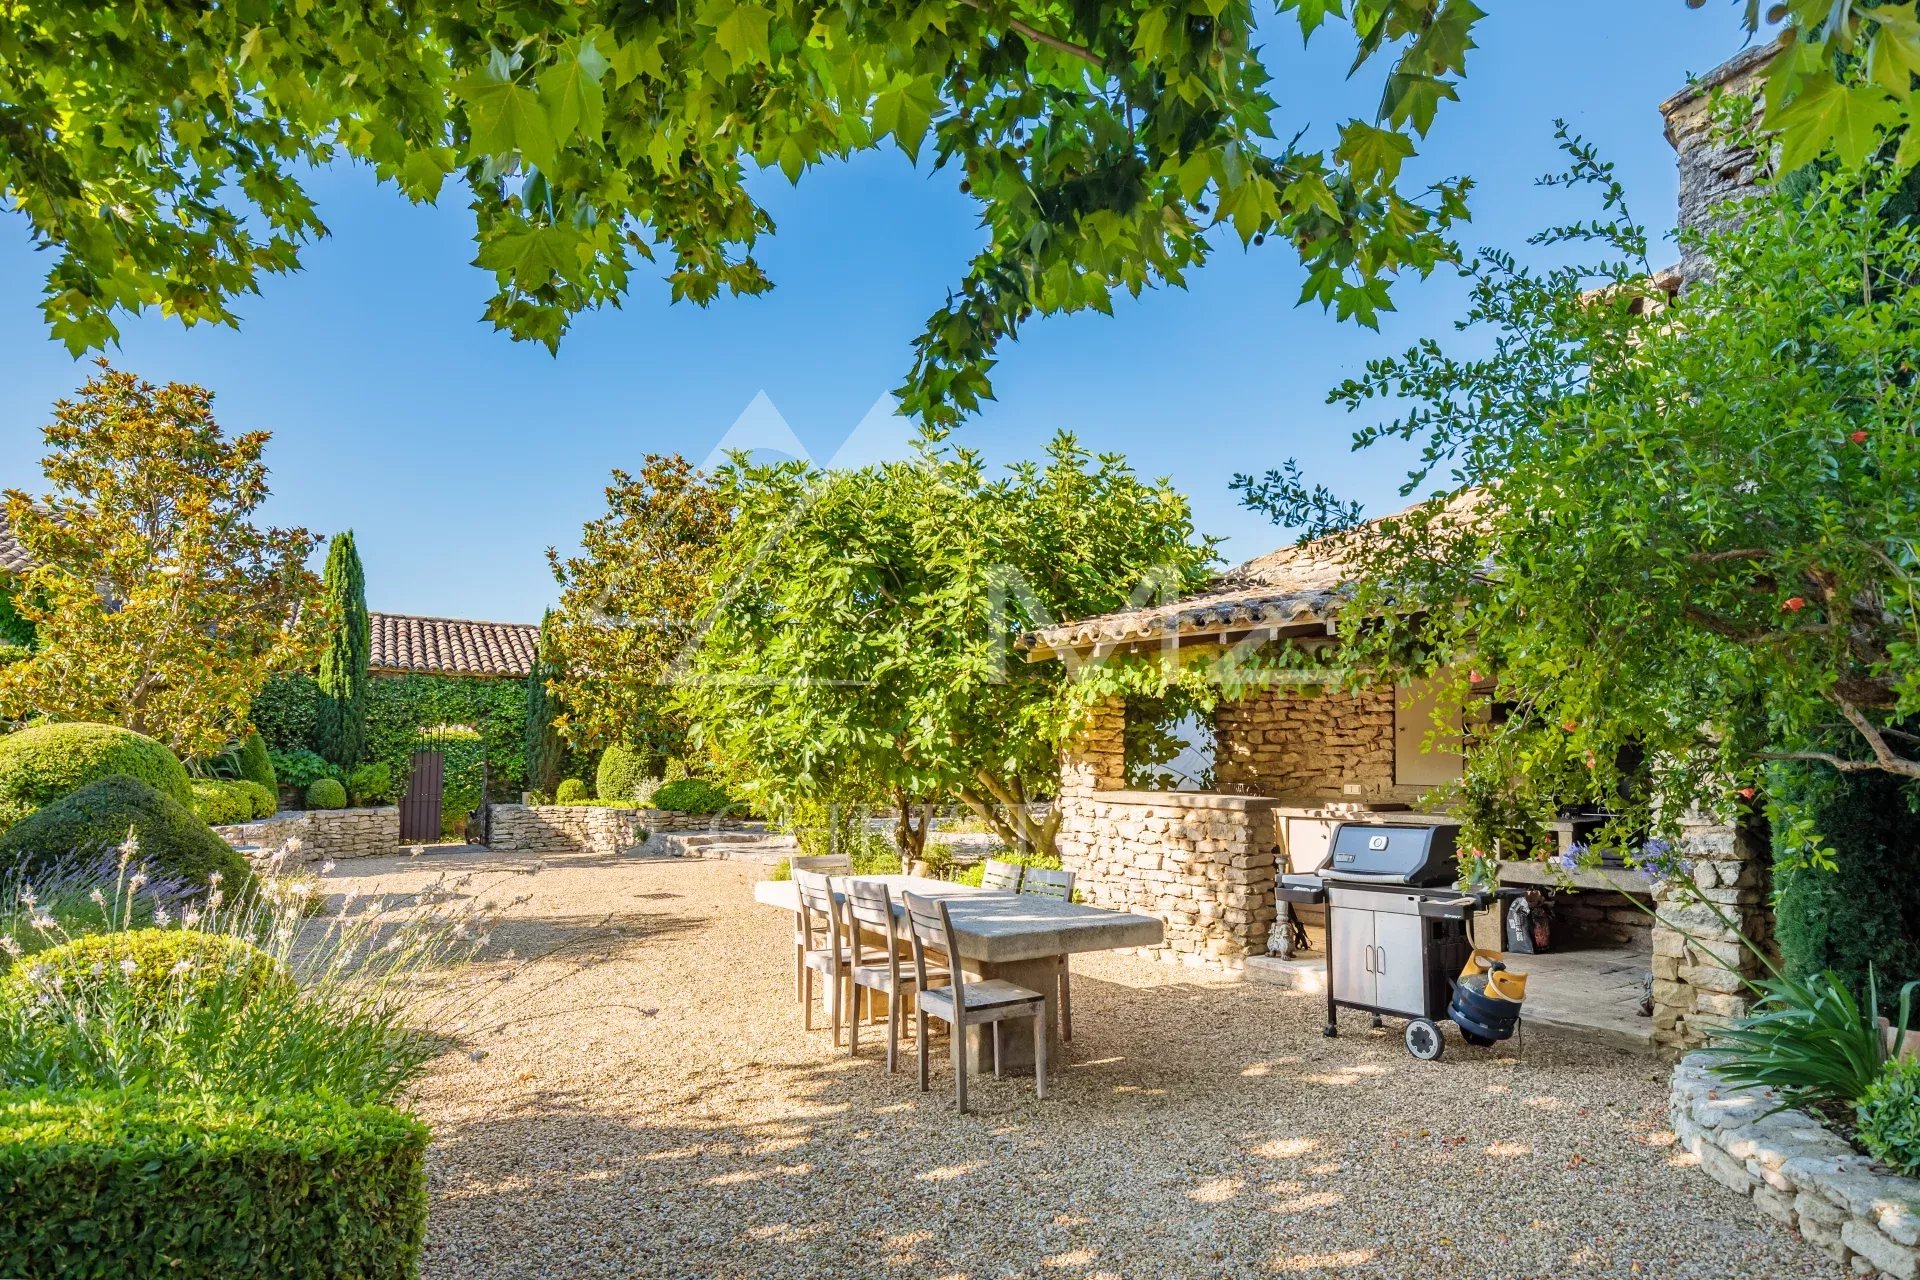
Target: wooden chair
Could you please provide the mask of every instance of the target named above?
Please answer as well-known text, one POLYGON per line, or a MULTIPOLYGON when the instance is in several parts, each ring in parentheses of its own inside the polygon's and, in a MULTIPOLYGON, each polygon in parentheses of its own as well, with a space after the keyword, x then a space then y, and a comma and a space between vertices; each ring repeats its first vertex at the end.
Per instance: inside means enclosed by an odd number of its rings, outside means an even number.
POLYGON ((993 890, 1019 893, 1023 870, 1022 865, 989 858, 984 863, 981 886, 982 890, 993 890))
MULTIPOLYGON (((1071 871, 1026 867, 1022 879, 1019 893, 1072 902, 1075 884, 1075 873, 1071 871)), ((1056 965, 1062 1042, 1071 1041, 1070 988, 1067 956, 1063 954, 1055 957, 1056 965)))
POLYGON ((943 966, 927 968, 924 979, 913 962, 908 943, 893 912, 891 896, 885 884, 855 880, 846 883, 846 907, 852 941, 851 977, 855 994, 849 1025, 851 1052, 858 1054, 858 1029, 864 1017, 862 1002, 870 1009, 873 991, 882 993, 888 998, 886 1071, 896 1072, 898 1043, 904 1019, 903 1001, 926 981, 947 981, 951 960, 943 955, 943 966), (870 932, 885 942, 867 942, 870 932))
POLYGON ((1048 1034, 1044 994, 998 979, 967 981, 957 961, 958 948, 946 901, 902 893, 912 943, 916 982, 916 1028, 920 1090, 929 1090, 927 1039, 929 1017, 947 1021, 951 1028, 951 1054, 956 1077, 957 1106, 961 1114, 967 1112, 966 1029, 973 1026, 991 1025, 995 1076, 1000 1077, 1000 1023, 1025 1017, 1032 1020, 1037 1097, 1046 1099, 1048 1034), (929 949, 954 959, 947 986, 929 987, 933 972, 927 961, 929 949))
MULTIPOLYGON (((789 860, 790 873, 802 870, 827 874, 851 874, 851 854, 838 854, 803 857, 794 857, 789 860)), ((807 1000, 803 989, 804 957, 812 942, 802 923, 802 913, 796 909, 793 933, 794 953, 794 976, 796 1000, 804 1004, 807 1000)))
POLYGON ((797 869, 792 873, 799 897, 801 930, 807 941, 802 953, 801 995, 805 1030, 813 1030, 813 977, 817 972, 827 984, 822 998, 828 1006, 835 1046, 841 1042, 843 988, 850 987, 851 950, 843 927, 840 909, 834 900, 831 880, 821 873, 797 869), (817 930, 825 928, 825 943, 820 942, 817 930))

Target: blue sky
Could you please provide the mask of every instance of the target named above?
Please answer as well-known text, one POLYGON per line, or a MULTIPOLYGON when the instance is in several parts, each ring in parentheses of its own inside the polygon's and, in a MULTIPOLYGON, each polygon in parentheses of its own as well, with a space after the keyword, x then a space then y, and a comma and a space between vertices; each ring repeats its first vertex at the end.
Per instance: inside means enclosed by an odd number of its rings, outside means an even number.
MULTIPOLYGON (((774 173, 757 184, 780 229, 759 251, 778 287, 766 298, 724 300, 705 310, 668 303, 665 284, 640 272, 624 308, 581 317, 556 357, 496 333, 479 318, 491 276, 471 266, 469 213, 451 186, 440 207, 415 207, 354 168, 316 174, 310 188, 334 234, 306 251, 306 269, 240 302, 241 330, 185 329, 156 316, 126 323, 115 363, 150 379, 199 382, 213 390, 224 427, 273 431, 271 520, 327 532, 352 526, 367 567, 369 604, 390 611, 534 621, 555 593, 544 548, 574 544, 581 522, 599 510, 607 471, 659 450, 705 459, 724 439, 769 445, 789 432, 816 459, 861 457, 890 434, 883 398, 909 367, 909 342, 980 243, 976 211, 951 172, 916 169, 892 152, 811 172, 796 190, 774 173)), ((1294 457, 1341 492, 1388 510, 1402 472, 1379 449, 1356 459, 1347 449, 1356 422, 1324 402, 1326 388, 1370 359, 1449 328, 1463 293, 1455 277, 1402 285, 1379 334, 1295 305, 1302 269, 1280 242, 1243 254, 1234 240, 1182 290, 1118 304, 1115 316, 1055 317, 1030 325, 996 368, 998 398, 962 435, 997 461, 1032 455, 1056 428, 1075 430, 1090 447, 1126 452, 1142 472, 1168 476, 1192 497, 1202 530, 1227 537, 1231 559, 1266 551, 1285 536, 1234 502, 1229 477, 1294 457)), ((1567 197, 1532 184, 1557 162, 1551 121, 1561 115, 1617 162, 1639 218, 1664 231, 1672 222, 1676 177, 1656 104, 1743 46, 1735 6, 1643 0, 1603 7, 1537 2, 1490 6, 1459 102, 1444 108, 1414 170, 1425 177, 1467 172, 1478 181, 1464 242, 1518 247, 1527 233, 1575 212, 1567 197)), ((37 307, 46 260, 30 251, 23 220, 0 213, 0 485, 38 489, 39 427, 89 371, 47 338, 37 307)), ((1296 31, 1269 22, 1268 50, 1284 125, 1324 139, 1346 116, 1369 113, 1380 84, 1371 67, 1349 84, 1337 32, 1323 31, 1304 52, 1296 31)))

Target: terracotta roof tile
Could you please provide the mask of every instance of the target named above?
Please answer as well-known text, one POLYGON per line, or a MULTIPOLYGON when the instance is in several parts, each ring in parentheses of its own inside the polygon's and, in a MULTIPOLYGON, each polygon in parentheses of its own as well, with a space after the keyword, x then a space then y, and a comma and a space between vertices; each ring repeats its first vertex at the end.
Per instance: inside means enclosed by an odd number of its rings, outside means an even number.
MULTIPOLYGON (((1200 637, 1300 626, 1326 626, 1334 619, 1351 588, 1351 576, 1328 543, 1310 542, 1277 549, 1222 572, 1196 593, 1162 605, 1123 610, 1040 629, 1022 637, 1022 644, 1036 659, 1064 651, 1161 641, 1171 636, 1200 637)), ((1483 500, 1479 490, 1469 490, 1447 504, 1451 519, 1465 517, 1483 500)))
POLYGON ((0 572, 25 573, 31 566, 31 561, 25 549, 13 534, 4 511, 0 509, 0 572))
POLYGON ((369 614, 371 638, 370 669, 376 672, 420 673, 493 677, 525 677, 531 669, 537 644, 538 626, 527 624, 502 623, 373 612, 369 614))

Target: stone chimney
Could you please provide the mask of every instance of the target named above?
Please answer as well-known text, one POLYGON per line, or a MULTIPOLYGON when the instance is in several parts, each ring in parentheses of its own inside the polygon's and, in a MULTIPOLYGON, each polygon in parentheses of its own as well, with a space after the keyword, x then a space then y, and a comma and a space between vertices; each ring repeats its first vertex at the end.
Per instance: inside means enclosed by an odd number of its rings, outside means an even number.
MULTIPOLYGON (((1715 88, 1730 94, 1758 95, 1766 68, 1781 46, 1776 41, 1746 50, 1702 76, 1660 104, 1667 139, 1676 151, 1679 179, 1677 226, 1682 230, 1705 230, 1712 226, 1712 208, 1750 188, 1755 182, 1755 152, 1751 146, 1730 146, 1712 136, 1711 101, 1715 88)), ((1697 253, 1685 249, 1679 268, 1684 279, 1697 279, 1704 267, 1697 253)))

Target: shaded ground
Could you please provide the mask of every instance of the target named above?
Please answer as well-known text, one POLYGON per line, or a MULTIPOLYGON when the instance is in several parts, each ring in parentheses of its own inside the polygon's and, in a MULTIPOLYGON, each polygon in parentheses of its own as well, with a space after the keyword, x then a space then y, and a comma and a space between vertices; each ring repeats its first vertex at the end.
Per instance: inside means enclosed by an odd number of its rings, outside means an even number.
POLYGON ((1664 1127, 1665 1071, 1656 1061, 1534 1033, 1519 1056, 1486 1056, 1453 1042, 1443 1062, 1422 1065, 1356 1015, 1339 1041, 1321 1039, 1319 1007, 1307 996, 1113 954, 1075 960, 1074 1045, 1049 1101, 1035 1102, 1030 1078, 977 1082, 972 1117, 955 1115, 944 1060, 924 1096, 910 1071, 888 1078, 872 1046, 855 1062, 823 1032, 803 1033, 792 997, 786 920, 751 901, 751 871, 732 864, 551 855, 536 875, 534 856, 467 853, 344 863, 328 887, 393 890, 454 864, 499 897, 533 894, 496 932, 477 979, 500 976, 417 1097, 435 1131, 428 1277, 931 1277, 1189 1278, 1287 1275, 1361 1277, 1703 1277, 1837 1280, 1845 1271, 1758 1219, 1750 1205, 1684 1165, 1664 1127))

